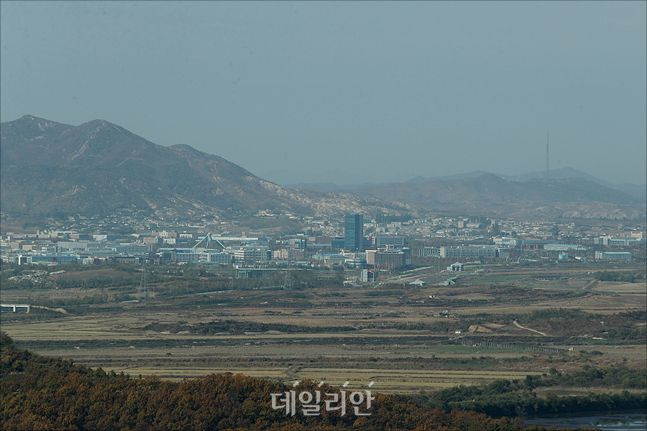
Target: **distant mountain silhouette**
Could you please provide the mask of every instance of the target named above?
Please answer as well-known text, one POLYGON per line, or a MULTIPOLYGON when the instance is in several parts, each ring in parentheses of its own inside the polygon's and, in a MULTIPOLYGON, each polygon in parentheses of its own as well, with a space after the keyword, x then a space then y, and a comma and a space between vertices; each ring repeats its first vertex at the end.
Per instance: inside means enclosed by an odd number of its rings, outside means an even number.
MULTIPOLYGON (((554 179, 566 179, 571 178, 582 179, 602 185, 609 188, 618 190, 631 196, 642 202, 647 199, 647 184, 633 184, 627 183, 615 184, 582 171, 571 167, 557 168, 549 171, 549 178, 554 179)), ((534 179, 544 179, 546 175, 545 171, 542 172, 538 171, 516 176, 506 176, 505 178, 518 181, 524 181, 534 179)))
MULTIPOLYGON (((599 178, 580 170, 570 167, 561 167, 563 168, 551 169, 549 172, 549 178, 554 179, 576 178, 583 179, 596 183, 602 184, 611 187, 613 184, 605 180, 599 178)), ((502 176, 507 179, 518 181, 523 181, 546 178, 546 171, 536 171, 518 175, 514 175, 502 176)))
POLYGON ((624 205, 637 204, 636 200, 630 196, 610 188, 581 178, 545 179, 532 179, 521 181, 512 181, 493 174, 479 174, 481 175, 450 178, 434 178, 369 187, 359 191, 379 196, 385 199, 398 199, 418 203, 426 206, 447 203, 467 201, 501 203, 523 201, 547 203, 558 202, 603 202, 624 205))
POLYGON ((634 211, 627 208, 639 209, 641 202, 633 196, 583 178, 567 178, 533 179, 514 181, 493 174, 479 173, 472 175, 456 176, 440 178, 418 179, 413 181, 368 187, 353 192, 425 208, 445 211, 466 212, 487 214, 532 216, 541 213, 552 216, 557 216, 619 218, 640 216, 641 211, 634 211), (591 212, 587 216, 587 207, 591 212), (623 209, 618 213, 618 207, 623 209))
POLYGON ((78 215, 109 215, 118 210, 137 210, 160 216, 182 217, 213 213, 235 215, 254 214, 260 210, 272 210, 303 215, 392 210, 415 213, 416 209, 503 215, 614 218, 638 217, 644 213, 644 201, 637 197, 641 186, 634 186, 634 194, 628 194, 578 171, 565 169, 552 171, 550 179, 538 178, 538 174, 506 178, 481 171, 438 178, 416 178, 406 182, 369 185, 339 186, 333 184, 299 185, 300 190, 284 187, 258 177, 241 167, 218 156, 206 154, 184 143, 167 147, 155 144, 119 126, 103 120, 94 120, 75 127, 32 116, 25 116, 17 120, 0 124, 1 211, 9 214, 39 216, 78 215))
POLYGON ((537 216, 591 218, 635 218, 644 214, 644 192, 640 195, 641 186, 632 185, 616 186, 572 168, 551 171, 550 178, 545 178, 545 173, 533 173, 517 176, 503 176, 481 171, 432 178, 416 177, 407 181, 384 184, 342 186, 328 183, 311 185, 307 184, 296 186, 305 190, 351 192, 362 196, 444 212, 518 216, 529 217, 537 216), (633 193, 623 192, 622 187, 627 189, 634 186, 633 193))
POLYGON ((167 147, 157 145, 119 126, 103 120, 94 120, 75 127, 31 116, 1 124, 1 149, 2 211, 29 214, 107 214, 118 209, 132 209, 150 211, 190 211, 195 212, 215 210, 238 212, 252 212, 262 209, 275 209, 307 212, 311 210, 307 202, 299 202, 299 195, 258 177, 239 166, 217 156, 204 153, 184 144, 167 147))

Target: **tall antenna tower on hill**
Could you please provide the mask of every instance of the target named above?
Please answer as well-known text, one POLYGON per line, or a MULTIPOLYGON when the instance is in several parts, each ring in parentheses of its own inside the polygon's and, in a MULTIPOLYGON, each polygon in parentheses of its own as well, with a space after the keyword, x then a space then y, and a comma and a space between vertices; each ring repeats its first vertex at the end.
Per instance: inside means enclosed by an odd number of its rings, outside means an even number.
POLYGON ((546 134, 546 168, 545 175, 546 179, 549 179, 550 173, 550 168, 549 149, 550 151, 549 142, 549 131, 547 131, 546 134))

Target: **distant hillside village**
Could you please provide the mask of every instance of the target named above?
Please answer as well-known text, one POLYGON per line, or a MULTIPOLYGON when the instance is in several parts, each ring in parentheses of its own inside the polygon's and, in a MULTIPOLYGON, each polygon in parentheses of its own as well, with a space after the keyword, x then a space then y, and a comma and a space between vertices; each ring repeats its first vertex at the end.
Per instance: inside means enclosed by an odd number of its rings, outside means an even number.
POLYGON ((170 264, 195 264, 216 265, 232 268, 238 278, 261 277, 274 271, 289 268, 321 268, 355 270, 355 281, 364 283, 377 281, 384 275, 397 271, 446 261, 448 272, 461 272, 466 264, 490 261, 521 262, 540 262, 544 260, 557 263, 598 262, 622 263, 644 258, 645 240, 644 227, 618 224, 613 227, 606 225, 582 225, 572 222, 565 223, 501 220, 479 217, 437 217, 420 219, 404 216, 381 216, 368 218, 361 214, 349 214, 338 220, 307 219, 302 233, 272 237, 241 233, 236 234, 207 232, 203 228, 186 226, 126 234, 94 232, 81 228, 39 230, 32 233, 4 233, 0 244, 2 262, 6 264, 29 265, 62 265, 69 264, 100 265, 113 262, 159 265, 170 264))

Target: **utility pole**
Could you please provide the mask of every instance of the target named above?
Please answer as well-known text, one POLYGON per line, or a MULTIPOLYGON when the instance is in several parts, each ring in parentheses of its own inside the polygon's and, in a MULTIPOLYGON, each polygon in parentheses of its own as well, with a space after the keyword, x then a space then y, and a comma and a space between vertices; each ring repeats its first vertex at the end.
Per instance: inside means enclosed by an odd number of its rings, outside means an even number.
POLYGON ((142 272, 140 280, 140 284, 138 289, 139 293, 139 296, 142 297, 142 296, 146 298, 148 297, 148 291, 146 283, 146 259, 144 259, 142 267, 142 272))

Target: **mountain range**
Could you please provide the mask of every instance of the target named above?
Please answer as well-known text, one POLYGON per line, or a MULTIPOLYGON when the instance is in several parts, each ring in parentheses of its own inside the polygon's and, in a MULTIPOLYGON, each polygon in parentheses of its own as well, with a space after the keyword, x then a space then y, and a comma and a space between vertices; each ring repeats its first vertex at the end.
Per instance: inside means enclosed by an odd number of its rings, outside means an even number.
POLYGON ((634 184, 614 184, 573 168, 551 170, 548 179, 543 171, 514 176, 501 175, 482 171, 476 171, 446 176, 432 177, 415 177, 407 181, 390 183, 342 185, 331 183, 302 183, 291 186, 299 189, 323 192, 352 193, 366 197, 378 198, 396 204, 400 203, 427 210, 435 210, 440 212, 500 216, 567 218, 596 218, 611 219, 644 218, 647 195, 647 186, 634 184))
MULTIPOLYGON (((647 184, 642 184, 622 183, 616 184, 594 176, 580 170, 570 167, 565 167, 551 170, 549 176, 549 180, 583 180, 603 186, 607 189, 614 189, 630 196, 637 202, 644 202, 647 198, 647 184)), ((511 175, 497 174, 481 170, 445 176, 429 177, 428 178, 419 176, 403 182, 411 184, 416 183, 420 184, 429 181, 462 181, 471 178, 476 178, 484 176, 495 176, 513 182, 526 182, 532 180, 546 180, 546 175, 545 171, 532 172, 519 175, 511 175)), ((338 192, 353 191, 359 191, 386 185, 387 184, 377 184, 367 183, 342 185, 330 182, 313 182, 311 183, 299 183, 288 185, 291 187, 304 190, 310 190, 323 192, 334 191, 338 192)))
POLYGON ((540 178, 515 181, 487 173, 481 173, 476 175, 458 176, 447 178, 416 179, 408 182, 366 186, 354 190, 354 192, 366 196, 376 196, 395 203, 399 202, 427 209, 456 213, 483 214, 501 216, 510 215, 522 217, 575 218, 609 218, 613 219, 640 218, 644 213, 644 203, 635 197, 613 188, 581 178, 540 178))
POLYGON ((358 211, 365 205, 372 205, 351 195, 303 192, 286 188, 260 178, 241 167, 218 156, 204 153, 186 144, 180 144, 167 147, 155 144, 119 126, 103 120, 95 120, 76 126, 68 125, 28 115, 17 120, 0 124, 1 198, 0 203, 3 213, 37 216, 53 216, 74 214, 91 215, 107 215, 119 210, 136 210, 158 215, 187 216, 212 212, 228 215, 251 214, 264 210, 302 214, 326 213, 330 211, 358 211))
POLYGON ((1 134, 2 144, 2 211, 32 214, 54 214, 58 213, 103 214, 119 209, 148 210, 178 207, 207 210, 211 207, 244 211, 267 207, 277 209, 300 209, 294 200, 281 194, 274 185, 255 176, 244 169, 218 156, 204 154, 187 145, 159 146, 118 126, 103 120, 94 120, 78 126, 71 126, 31 116, 24 116, 18 120, 2 124, 1 134))
POLYGON ((326 185, 316 188, 306 186, 285 187, 260 178, 245 169, 218 156, 205 153, 183 143, 167 147, 155 144, 119 126, 104 120, 93 120, 76 127, 28 115, 0 125, 0 150, 1 210, 6 214, 44 216, 79 214, 86 215, 107 215, 119 210, 137 210, 160 216, 180 217, 211 213, 222 215, 252 215, 260 211, 287 212, 299 215, 322 215, 349 212, 412 212, 428 210, 518 215, 537 214, 562 217, 632 218, 644 213, 643 201, 635 196, 590 178, 554 174, 548 179, 535 177, 507 178, 483 172, 442 178, 418 178, 406 182, 348 187, 326 185))

